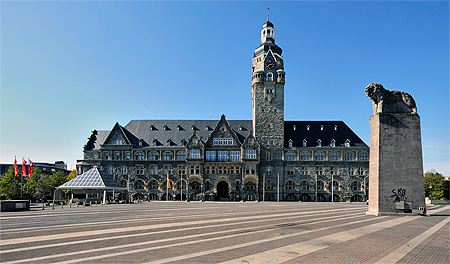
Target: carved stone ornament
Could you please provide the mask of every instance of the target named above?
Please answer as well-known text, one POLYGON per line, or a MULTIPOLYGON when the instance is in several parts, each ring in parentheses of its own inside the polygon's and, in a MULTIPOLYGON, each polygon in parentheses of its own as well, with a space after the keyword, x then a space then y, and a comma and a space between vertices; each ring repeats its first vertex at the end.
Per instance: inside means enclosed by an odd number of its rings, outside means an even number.
POLYGON ((378 113, 407 113, 416 114, 417 110, 415 102, 412 96, 406 92, 386 90, 381 84, 377 83, 370 83, 365 89, 366 94, 372 101, 374 115, 378 113))

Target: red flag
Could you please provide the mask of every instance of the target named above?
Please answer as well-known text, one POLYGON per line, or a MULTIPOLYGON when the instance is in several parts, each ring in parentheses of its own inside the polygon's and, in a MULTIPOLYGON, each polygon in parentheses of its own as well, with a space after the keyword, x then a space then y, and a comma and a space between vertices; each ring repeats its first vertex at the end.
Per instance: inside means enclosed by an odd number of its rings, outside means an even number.
POLYGON ((33 167, 34 163, 29 159, 29 176, 31 179, 32 175, 33 167))
POLYGON ((27 176, 26 169, 26 160, 25 162, 24 158, 21 159, 23 159, 22 164, 22 176, 27 176))
POLYGON ((15 174, 13 175, 18 176, 18 172, 17 163, 16 156, 15 158, 15 162, 14 160, 15 168, 15 174))

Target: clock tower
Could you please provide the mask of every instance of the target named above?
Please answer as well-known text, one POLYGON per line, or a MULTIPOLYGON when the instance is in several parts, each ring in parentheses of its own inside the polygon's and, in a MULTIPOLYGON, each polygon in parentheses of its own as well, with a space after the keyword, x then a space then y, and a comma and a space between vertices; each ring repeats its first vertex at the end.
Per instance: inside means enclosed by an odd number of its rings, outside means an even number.
POLYGON ((285 79, 284 64, 282 55, 282 49, 275 44, 274 29, 274 25, 270 22, 268 18, 261 31, 261 45, 255 49, 252 64, 252 81, 251 85, 252 101, 252 109, 253 133, 255 137, 262 146, 261 155, 261 161, 266 160, 266 152, 272 152, 273 160, 280 160, 284 142, 284 89, 285 79))

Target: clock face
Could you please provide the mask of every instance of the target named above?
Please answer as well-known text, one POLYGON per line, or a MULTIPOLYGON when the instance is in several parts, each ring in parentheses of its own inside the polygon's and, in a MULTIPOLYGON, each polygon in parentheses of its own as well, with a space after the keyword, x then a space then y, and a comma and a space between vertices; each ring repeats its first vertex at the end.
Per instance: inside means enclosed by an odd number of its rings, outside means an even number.
POLYGON ((273 61, 272 60, 268 60, 265 65, 266 68, 270 70, 274 68, 275 65, 273 61))

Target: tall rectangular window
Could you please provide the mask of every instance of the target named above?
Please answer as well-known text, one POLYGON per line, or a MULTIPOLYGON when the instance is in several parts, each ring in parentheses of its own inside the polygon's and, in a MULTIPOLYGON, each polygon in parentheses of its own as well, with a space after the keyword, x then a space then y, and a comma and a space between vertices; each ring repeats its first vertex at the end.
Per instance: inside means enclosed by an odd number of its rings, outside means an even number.
POLYGON ((192 158, 196 158, 196 159, 200 158, 200 150, 191 150, 190 153, 190 157, 192 158))
POLYGON ((154 175, 157 174, 157 166, 155 165, 150 165, 150 174, 154 175))
POLYGON ((256 150, 247 150, 246 153, 246 158, 249 159, 256 159, 256 150))

